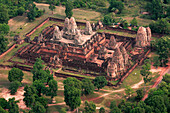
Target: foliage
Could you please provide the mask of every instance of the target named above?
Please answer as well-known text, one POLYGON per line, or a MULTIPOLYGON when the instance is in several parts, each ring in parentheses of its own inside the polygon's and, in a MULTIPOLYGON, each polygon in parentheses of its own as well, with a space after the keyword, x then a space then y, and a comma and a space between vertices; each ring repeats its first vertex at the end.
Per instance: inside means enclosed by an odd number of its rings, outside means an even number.
POLYGON ((114 99, 112 102, 111 100, 110 109, 114 109, 113 108, 117 107, 116 101, 114 99))
POLYGON ((6 109, 8 105, 7 99, 6 101, 4 98, 0 98, 0 107, 3 107, 1 108, 6 109))
POLYGON ((96 111, 96 105, 91 101, 92 102, 85 101, 85 105, 84 109, 85 109, 84 113, 95 113, 96 111))
POLYGON ((158 52, 160 63, 161 61, 161 66, 165 66, 168 61, 169 52, 170 48, 170 37, 163 37, 159 39, 158 39, 155 46, 156 50, 157 54, 158 52))
POLYGON ((125 88, 125 92, 128 97, 130 96, 134 93, 133 89, 129 86, 126 86, 125 88))
POLYGON ((105 113, 105 111, 104 107, 102 107, 99 109, 99 113, 105 113))
POLYGON ((91 81, 90 79, 86 78, 82 80, 82 94, 88 95, 93 93, 94 89, 94 85, 91 81))
POLYGON ((163 81, 168 82, 166 83, 170 83, 170 74, 166 73, 163 77, 163 81))
POLYGON ((80 95, 81 97, 81 90, 73 86, 68 86, 64 85, 64 101, 66 102, 66 106, 67 104, 71 109, 72 110, 73 110, 78 107, 80 106, 81 102, 80 95))
POLYGON ((133 25, 133 27, 138 25, 137 22, 136 18, 133 18, 131 22, 130 21, 131 25, 132 27, 133 25))
POLYGON ((115 8, 119 10, 119 13, 121 13, 124 8, 124 5, 122 1, 112 0, 111 2, 110 0, 110 5, 108 9, 109 12, 113 12, 114 7, 115 8))
POLYGON ((73 14, 73 10, 72 12, 73 8, 73 4, 71 0, 68 0, 65 7, 66 7, 65 11, 66 17, 71 18, 73 14))
POLYGON ((10 82, 17 81, 21 82, 23 79, 24 73, 22 72, 23 71, 17 68, 13 68, 9 71, 8 78, 8 79, 10 82))
POLYGON ((17 12, 18 14, 18 15, 22 16, 25 11, 24 7, 20 6, 22 7, 19 7, 17 12))
POLYGON ((111 109, 110 113, 121 113, 121 110, 117 107, 113 107, 115 108, 111 109))
POLYGON ((0 105, 0 113, 9 113, 5 110, 4 110, 0 105))
POLYGON ((170 28, 170 24, 167 19, 162 18, 160 19, 156 20, 158 21, 152 21, 149 25, 150 29, 151 27, 152 32, 157 33, 165 34, 169 34, 170 28))
POLYGON ((10 98, 8 102, 8 110, 9 108, 8 112, 11 113, 19 113, 19 108, 17 104, 19 101, 15 101, 15 98, 10 98))
POLYGON ((47 99, 43 97, 37 97, 36 100, 37 101, 44 106, 45 109, 49 108, 48 107, 47 99))
POLYGON ((145 109, 144 108, 136 107, 129 112, 131 113, 145 113, 145 109))
POLYGON ((102 88, 107 85, 107 81, 105 77, 103 76, 97 76, 94 80, 94 87, 95 85, 98 89, 98 90, 102 88))
POLYGON ((135 98, 138 102, 139 101, 143 98, 144 94, 143 90, 141 89, 139 89, 136 91, 137 95, 135 98))
POLYGON ((73 110, 78 107, 79 107, 81 103, 81 99, 80 98, 81 94, 82 82, 75 78, 69 77, 67 79, 63 81, 64 85, 64 101, 66 102, 66 106, 67 104, 71 109, 72 110, 73 110))
POLYGON ((103 24, 107 25, 111 25, 113 22, 113 20, 111 16, 109 15, 105 15, 103 20, 103 24))
POLYGON ((155 56, 153 59, 154 64, 152 65, 155 66, 156 68, 159 67, 161 63, 160 64, 159 56, 155 56))
POLYGON ((24 91, 24 97, 23 101, 24 101, 27 107, 31 107, 35 101, 36 88, 32 86, 30 86, 30 87, 26 85, 24 89, 25 93, 24 91))
POLYGON ((43 84, 40 80, 36 80, 33 82, 33 86, 36 88, 37 92, 37 94, 40 98, 41 94, 42 93, 46 93, 46 88, 44 84, 44 82, 43 84))
POLYGON ((6 6, 7 5, 0 4, 0 23, 4 23, 8 24, 9 17, 8 10, 6 6))
POLYGON ((10 87, 9 88, 11 95, 13 95, 18 91, 16 90, 20 87, 18 86, 21 86, 21 83, 18 81, 14 81, 10 83, 10 87))
POLYGON ((4 52, 7 48, 8 43, 8 39, 3 36, 5 35, 1 34, 0 35, 0 54, 4 52))
POLYGON ((56 7, 52 4, 50 4, 49 8, 52 12, 53 15, 53 12, 56 7))
POLYGON ((50 80, 48 84, 49 86, 48 91, 48 95, 52 97, 51 98, 52 100, 54 96, 57 96, 57 92, 58 88, 57 81, 53 80, 50 80))
POLYGON ((2 33, 7 34, 8 34, 10 29, 8 24, 4 23, 2 24, 0 24, 0 33, 4 34, 2 33))
POLYGON ((163 7, 161 6, 163 6, 161 2, 161 0, 152 0, 152 2, 148 2, 146 6, 146 9, 149 13, 150 11, 151 16, 152 14, 151 18, 157 20, 158 18, 162 18, 164 16, 163 13, 163 7))
POLYGON ((39 102, 38 101, 34 103, 36 104, 33 106, 32 107, 32 111, 35 113, 45 113, 46 111, 46 110, 43 105, 39 102))

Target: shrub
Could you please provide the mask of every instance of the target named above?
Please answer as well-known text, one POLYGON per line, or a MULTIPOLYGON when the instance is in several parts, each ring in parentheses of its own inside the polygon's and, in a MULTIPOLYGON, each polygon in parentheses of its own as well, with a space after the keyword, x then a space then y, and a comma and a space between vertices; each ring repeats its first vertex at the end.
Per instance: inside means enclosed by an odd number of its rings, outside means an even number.
POLYGON ((15 81, 11 83, 9 89, 10 90, 12 91, 10 91, 11 95, 13 95, 18 91, 16 90, 20 87, 18 86, 21 86, 21 83, 19 81, 15 81))

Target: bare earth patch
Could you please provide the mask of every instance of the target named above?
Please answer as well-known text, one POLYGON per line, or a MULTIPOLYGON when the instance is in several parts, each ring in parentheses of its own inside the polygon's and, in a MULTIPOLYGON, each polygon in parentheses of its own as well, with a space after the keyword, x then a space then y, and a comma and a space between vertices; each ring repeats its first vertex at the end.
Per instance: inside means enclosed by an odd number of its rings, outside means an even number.
POLYGON ((6 99, 7 101, 10 97, 11 98, 15 97, 15 100, 18 100, 20 102, 18 104, 19 108, 23 109, 27 108, 23 100, 24 96, 23 97, 24 91, 24 87, 20 87, 16 93, 15 95, 11 95, 9 90, 5 88, 4 87, 1 93, 0 92, 0 97, 2 97, 6 99))

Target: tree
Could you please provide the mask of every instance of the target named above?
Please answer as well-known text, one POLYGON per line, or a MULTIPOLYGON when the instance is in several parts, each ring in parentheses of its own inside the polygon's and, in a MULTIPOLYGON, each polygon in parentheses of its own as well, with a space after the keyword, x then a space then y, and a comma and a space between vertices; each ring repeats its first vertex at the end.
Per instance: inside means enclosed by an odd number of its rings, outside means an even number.
POLYGON ((48 103, 46 98, 42 97, 37 97, 36 100, 37 101, 44 106, 45 109, 49 108, 48 107, 48 103))
POLYGON ((45 93, 46 92, 46 88, 44 84, 45 83, 40 82, 42 81, 36 80, 33 82, 33 86, 36 88, 37 92, 37 94, 40 98, 41 94, 41 93, 45 93))
POLYGON ((33 74, 33 81, 38 80, 42 82, 43 83, 47 83, 48 78, 50 75, 50 74, 46 72, 47 71, 40 69, 42 70, 36 71, 37 72, 33 74))
POLYGON ((155 66, 157 69, 159 67, 161 63, 160 64, 159 56, 155 56, 153 59, 154 64, 152 65, 155 66))
POLYGON ((0 105, 0 113, 9 113, 5 110, 4 110, 0 105))
POLYGON ((63 81, 64 85, 64 89, 68 88, 69 90, 69 87, 73 87, 77 88, 81 90, 82 88, 82 82, 81 81, 77 79, 72 77, 69 77, 63 81))
POLYGON ((73 86, 66 86, 65 84, 64 89, 64 101, 66 102, 66 106, 67 104, 71 109, 72 110, 73 110, 80 106, 81 102, 81 98, 80 100, 81 94, 81 90, 73 86))
POLYGON ((73 4, 71 0, 67 0, 65 7, 66 7, 65 11, 66 17, 71 18, 73 14, 73 10, 72 12, 73 8, 73 4))
POLYGON ((99 109, 99 113, 105 113, 105 111, 104 107, 102 107, 99 109))
POLYGON ((161 66, 165 66, 168 61, 169 52, 170 48, 170 37, 161 37, 163 38, 159 38, 156 43, 156 48, 155 46, 156 50, 156 51, 159 55, 159 59, 161 63, 161 66))
POLYGON ((10 83, 9 91, 10 89, 11 91, 10 90, 11 95, 13 95, 18 91, 16 90, 20 87, 18 86, 21 86, 21 83, 18 81, 14 81, 10 83))
POLYGON ((163 97, 158 95, 153 95, 155 96, 149 96, 145 101, 145 103, 153 108, 154 108, 152 112, 163 113, 163 112, 167 112, 167 109, 164 103, 164 101, 163 97))
POLYGON ((113 20, 111 16, 107 15, 105 15, 103 21, 104 24, 107 25, 111 25, 113 22, 113 20))
POLYGON ((23 71, 17 68, 13 68, 9 71, 8 75, 8 79, 10 82, 17 81, 21 82, 23 79, 24 73, 22 72, 23 71))
POLYGON ((145 113, 145 109, 144 108, 136 107, 129 112, 131 113, 145 113))
POLYGON ((24 91, 24 97, 23 101, 24 101, 26 106, 29 107, 31 107, 35 101, 36 93, 36 88, 32 86, 28 87, 27 84, 24 89, 25 93, 24 91))
POLYGON ((113 100, 110 105, 110 109, 112 109, 116 107, 117 107, 116 101, 114 100, 113 100))
POLYGON ((82 80, 82 93, 86 95, 92 94, 94 90, 94 85, 91 81, 90 79, 86 78, 82 80))
POLYGON ((40 57, 41 58, 37 58, 35 64, 34 62, 32 73, 34 74, 38 71, 44 68, 46 66, 43 65, 44 61, 40 59, 42 58, 40 57))
POLYGON ((168 83, 170 83, 170 74, 166 73, 163 77, 163 79, 162 80, 168 83))
MULTIPOLYGON (((150 81, 152 79, 149 75, 153 74, 149 71, 150 69, 150 63, 146 62, 148 60, 145 60, 144 65, 143 64, 141 71, 140 69, 140 73, 143 77, 144 83, 145 86, 146 84, 146 83, 150 81)), ((144 90, 145 92, 145 88, 144 86, 144 90)))
POLYGON ((42 104, 40 102, 36 101, 35 103, 36 104, 32 106, 32 111, 35 113, 45 113, 46 111, 46 110, 42 104))
POLYGON ((58 88, 57 81, 53 80, 50 80, 48 84, 49 86, 48 91, 48 95, 52 96, 51 97, 51 101, 55 95, 56 96, 57 96, 57 92, 58 88))
POLYGON ((149 14, 152 14, 151 18, 157 20, 158 18, 162 18, 164 16, 163 13, 163 7, 161 6, 163 6, 161 2, 161 0, 152 0, 152 2, 148 2, 146 6, 146 10, 149 12, 151 13, 149 14))
POLYGON ((85 101, 85 108, 84 106, 85 111, 83 112, 88 113, 95 113, 96 111, 96 105, 91 101, 92 102, 85 101))
POLYGON ((34 21, 36 16, 37 16, 38 8, 37 9, 34 3, 30 3, 32 4, 29 4, 28 8, 29 6, 28 10, 29 8, 29 13, 28 11, 27 16, 29 20, 30 21, 34 21))
POLYGON ((131 25, 132 26, 134 26, 132 27, 137 26, 137 22, 136 18, 133 18, 131 22, 130 21, 131 25))
POLYGON ((126 86, 125 88, 125 92, 127 96, 127 97, 131 97, 131 96, 134 92, 132 88, 130 86, 126 86))
POLYGON ((22 6, 18 8, 18 15, 22 16, 25 11, 24 6, 23 8, 22 6))
POLYGON ((160 18, 162 19, 158 19, 157 21, 153 21, 149 24, 149 28, 150 27, 152 32, 157 33, 165 34, 169 34, 170 29, 169 25, 170 27, 170 22, 169 24, 168 19, 160 18))
POLYGON ((9 108, 8 112, 11 113, 19 113, 19 108, 17 104, 19 101, 15 101, 15 98, 10 98, 8 102, 8 110, 9 108))
POLYGON ((95 85, 98 89, 98 90, 102 88, 107 85, 107 81, 105 77, 103 76, 97 76, 94 80, 94 87, 95 85))
POLYGON ((50 4, 49 8, 52 12, 52 15, 55 8, 56 8, 54 4, 50 4))
POLYGON ((111 109, 110 113, 121 113, 121 110, 117 107, 113 107, 115 108, 111 109))
POLYGON ((121 13, 124 8, 124 5, 122 1, 112 0, 111 2, 110 0, 110 5, 108 9, 109 12, 113 12, 114 7, 115 8, 119 10, 119 13, 121 13))
POLYGON ((0 24, 0 33, 4 34, 2 33, 7 34, 8 34, 10 29, 8 24, 4 23, 2 24, 0 24))
POLYGON ((7 9, 6 5, 2 4, 0 4, 0 23, 4 23, 8 24, 9 17, 8 13, 8 9, 7 9))
POLYGON ((1 34, 0 35, 0 54, 4 52, 7 48, 8 43, 8 39, 3 36, 5 35, 1 34))
POLYGON ((136 97, 135 97, 137 101, 139 101, 143 98, 144 94, 142 89, 139 89, 136 91, 137 95, 136 97))
POLYGON ((0 105, 3 109, 7 109, 8 104, 7 100, 3 99, 5 98, 0 98, 0 105))

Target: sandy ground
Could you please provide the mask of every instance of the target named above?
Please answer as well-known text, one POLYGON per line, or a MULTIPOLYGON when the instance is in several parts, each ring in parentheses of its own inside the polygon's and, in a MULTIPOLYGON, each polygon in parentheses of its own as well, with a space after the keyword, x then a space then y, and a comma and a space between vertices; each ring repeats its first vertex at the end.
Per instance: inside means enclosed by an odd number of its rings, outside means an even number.
POLYGON ((24 96, 23 97, 24 91, 24 87, 20 87, 16 93, 15 95, 10 95, 10 91, 8 89, 4 88, 2 91, 2 93, 0 93, 0 97, 2 97, 6 99, 7 101, 10 97, 11 98, 15 97, 15 100, 19 100, 18 107, 19 105, 19 108, 23 109, 27 108, 23 100, 24 96))

